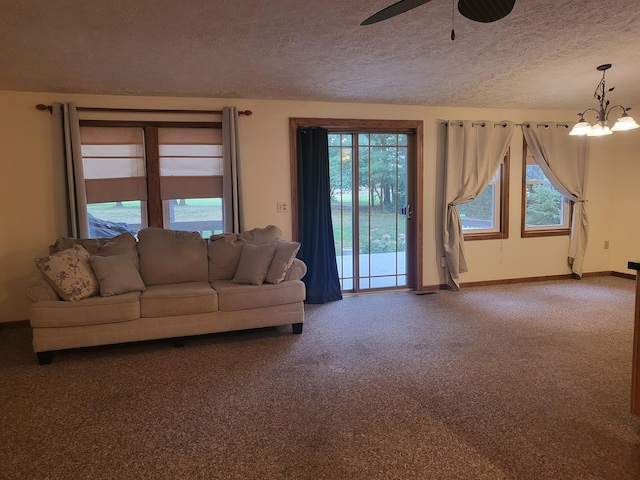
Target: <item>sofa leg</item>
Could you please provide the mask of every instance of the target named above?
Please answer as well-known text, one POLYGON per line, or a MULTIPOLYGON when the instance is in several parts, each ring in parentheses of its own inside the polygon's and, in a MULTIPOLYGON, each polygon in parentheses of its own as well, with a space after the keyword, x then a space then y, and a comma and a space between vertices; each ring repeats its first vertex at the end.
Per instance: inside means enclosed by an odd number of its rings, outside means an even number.
POLYGON ((53 352, 49 351, 45 351, 43 352, 37 352, 37 356, 39 365, 46 365, 51 363, 53 358, 53 352))
POLYGON ((183 337, 177 337, 173 339, 174 346, 177 348, 181 348, 185 346, 185 338, 183 337))
POLYGON ((294 323, 296 324, 292 324, 293 333, 296 334, 301 334, 302 332, 303 327, 303 323, 294 323))

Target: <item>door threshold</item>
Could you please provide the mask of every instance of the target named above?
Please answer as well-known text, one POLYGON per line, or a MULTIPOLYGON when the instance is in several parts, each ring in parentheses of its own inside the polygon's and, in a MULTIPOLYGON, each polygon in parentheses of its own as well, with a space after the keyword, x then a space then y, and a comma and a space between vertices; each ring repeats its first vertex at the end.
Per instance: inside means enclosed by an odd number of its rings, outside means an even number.
POLYGON ((355 292, 347 292, 343 291, 342 293, 343 297, 360 296, 377 294, 398 293, 409 293, 414 291, 409 288, 399 288, 397 289, 372 289, 355 292))

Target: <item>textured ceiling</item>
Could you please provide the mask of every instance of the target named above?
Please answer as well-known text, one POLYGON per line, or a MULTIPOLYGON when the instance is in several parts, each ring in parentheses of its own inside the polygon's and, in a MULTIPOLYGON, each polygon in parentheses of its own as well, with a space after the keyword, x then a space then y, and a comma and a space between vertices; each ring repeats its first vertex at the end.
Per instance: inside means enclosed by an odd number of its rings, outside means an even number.
POLYGON ((51 0, 0 0, 0 90, 110 94, 336 101, 447 106, 583 110, 596 105, 591 96, 601 76, 594 67, 607 62, 614 65, 607 73, 608 86, 617 86, 610 96, 612 103, 640 105, 640 1, 634 0, 517 0, 512 14, 492 24, 473 23, 456 12, 454 16, 456 40, 451 42, 452 0, 435 0, 385 22, 361 28, 360 21, 396 0, 327 0, 311 2, 296 0, 51 0))

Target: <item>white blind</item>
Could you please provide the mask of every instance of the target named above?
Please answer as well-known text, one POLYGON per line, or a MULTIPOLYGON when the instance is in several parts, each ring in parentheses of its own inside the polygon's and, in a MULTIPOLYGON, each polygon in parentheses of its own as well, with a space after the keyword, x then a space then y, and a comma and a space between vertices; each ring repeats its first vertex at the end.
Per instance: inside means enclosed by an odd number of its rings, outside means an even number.
POLYGON ((158 128, 161 196, 164 200, 186 198, 222 198, 223 159, 222 134, 220 129, 206 128, 158 128))
POLYGON ((84 173, 88 203, 98 203, 116 201, 139 200, 147 200, 143 129, 136 127, 80 127, 84 173))

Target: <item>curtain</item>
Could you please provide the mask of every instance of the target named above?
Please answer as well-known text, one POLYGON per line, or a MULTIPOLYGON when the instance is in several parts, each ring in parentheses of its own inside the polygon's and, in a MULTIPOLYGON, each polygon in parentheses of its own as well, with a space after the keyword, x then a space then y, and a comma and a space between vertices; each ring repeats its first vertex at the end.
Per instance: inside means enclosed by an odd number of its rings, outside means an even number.
POLYGON ((306 303, 319 304, 342 299, 342 296, 337 267, 331 214, 328 141, 328 130, 318 127, 297 128, 297 182, 298 204, 298 236, 301 246, 298 256, 307 265, 308 271, 303 280, 307 289, 306 303))
POLYGON ((468 271, 464 253, 464 242, 459 211, 457 206, 475 199, 487 186, 507 152, 515 127, 513 122, 495 122, 449 121, 447 127, 447 144, 445 164, 445 213, 443 235, 444 250, 446 259, 447 285, 455 289, 459 289, 459 275, 468 271))
POLYGON ((239 148, 238 115, 238 110, 234 107, 224 107, 222 115, 222 132, 223 154, 224 169, 223 178, 223 223, 225 232, 240 233, 243 231, 244 214, 243 207, 243 200, 241 166, 239 148))
POLYGON ((573 207, 568 263, 575 274, 582 278, 584 256, 585 256, 588 237, 588 218, 586 208, 586 188, 588 172, 588 155, 589 145, 587 137, 569 136, 568 125, 555 123, 539 124, 532 122, 524 122, 523 127, 523 135, 536 163, 540 167, 554 187, 573 202, 573 207))
POLYGON ((68 228, 67 235, 76 238, 89 238, 89 228, 87 206, 87 198, 85 184, 80 134, 79 120, 75 105, 71 103, 62 104, 54 102, 52 111, 59 137, 64 139, 64 147, 61 156, 64 160, 66 175, 67 207, 68 228))

